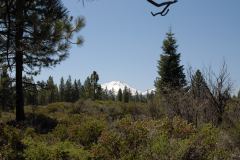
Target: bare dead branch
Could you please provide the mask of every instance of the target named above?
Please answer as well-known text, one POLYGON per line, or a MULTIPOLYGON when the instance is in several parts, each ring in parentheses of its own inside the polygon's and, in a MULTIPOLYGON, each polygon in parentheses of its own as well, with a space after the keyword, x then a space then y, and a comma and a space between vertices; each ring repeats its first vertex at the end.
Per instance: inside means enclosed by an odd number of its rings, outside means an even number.
POLYGON ((179 0, 168 1, 166 2, 158 3, 153 0, 147 0, 148 2, 155 6, 159 8, 162 7, 164 8, 159 12, 155 13, 151 12, 152 16, 156 16, 159 15, 163 16, 167 15, 169 11, 169 7, 173 4, 177 3, 178 1, 179 0))

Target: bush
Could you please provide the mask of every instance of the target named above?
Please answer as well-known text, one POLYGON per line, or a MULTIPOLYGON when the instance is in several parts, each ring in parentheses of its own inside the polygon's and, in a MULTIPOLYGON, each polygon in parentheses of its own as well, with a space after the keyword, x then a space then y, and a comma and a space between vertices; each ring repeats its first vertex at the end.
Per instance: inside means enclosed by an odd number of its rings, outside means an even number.
POLYGON ((47 105, 47 109, 48 113, 63 112, 65 111, 66 113, 66 110, 71 108, 74 106, 70 103, 62 102, 55 102, 57 103, 52 103, 47 105))
POLYGON ((143 121, 139 121, 135 122, 130 119, 132 118, 124 118, 116 123, 115 129, 111 130, 106 130, 104 131, 99 139, 98 144, 93 147, 92 149, 93 155, 95 159, 104 159, 108 160, 115 159, 141 159, 144 155, 147 149, 148 137, 148 130, 145 125, 143 121))
POLYGON ((92 148, 91 150, 93 159, 100 159, 109 160, 116 159, 120 159, 122 155, 126 152, 127 148, 124 145, 124 141, 119 133, 116 132, 112 130, 108 131, 109 130, 105 130, 99 139, 98 144, 95 144, 92 148))
POLYGON ((22 159, 23 154, 23 150, 25 146, 24 145, 21 141, 23 136, 18 129, 14 128, 15 127, 8 126, 4 124, 0 124, 0 158, 3 159, 22 159))
POLYGON ((58 122, 57 120, 44 115, 45 114, 29 114, 26 121, 27 125, 33 127, 37 133, 44 134, 45 134, 51 131, 57 126, 58 122))
POLYGON ((72 132, 72 134, 70 138, 73 141, 77 141, 78 143, 83 145, 87 147, 90 147, 92 144, 97 143, 98 139, 99 138, 101 134, 104 129, 105 127, 106 129, 106 124, 104 120, 98 119, 91 117, 85 117, 82 121, 80 125, 74 127, 76 128, 72 128, 71 134, 72 132))
POLYGON ((58 142, 52 145, 50 145, 44 142, 36 141, 32 140, 34 139, 25 139, 25 143, 27 144, 27 147, 24 152, 24 158, 27 160, 58 160, 60 159, 65 160, 69 159, 80 160, 85 160, 89 159, 90 155, 90 154, 81 147, 77 146, 74 144, 70 142, 66 141, 62 142, 58 142))

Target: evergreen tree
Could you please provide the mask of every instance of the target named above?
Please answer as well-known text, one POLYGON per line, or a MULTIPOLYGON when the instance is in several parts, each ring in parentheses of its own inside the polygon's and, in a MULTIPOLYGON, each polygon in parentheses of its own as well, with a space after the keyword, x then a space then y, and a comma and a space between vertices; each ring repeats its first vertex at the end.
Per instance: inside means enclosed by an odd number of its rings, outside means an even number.
POLYGON ((27 105, 38 105, 38 93, 37 86, 35 85, 33 77, 27 78, 29 77, 24 76, 25 85, 24 86, 25 103, 27 105))
POLYGON ((130 99, 129 90, 125 85, 123 92, 123 101, 124 103, 128 103, 130 99))
POLYGON ((82 85, 80 79, 77 81, 78 90, 79 88, 79 95, 78 99, 81 98, 82 92, 83 92, 82 89, 82 85))
MULTIPOLYGON (((83 19, 79 18, 77 19, 76 23, 73 23, 73 19, 69 14, 69 13, 60 0, 1 0, 0 3, 1 8, 0 21, 0 55, 0 61, 9 65, 7 67, 15 67, 16 93, 16 120, 21 121, 25 119, 24 108, 23 79, 24 71, 25 74, 34 75, 40 73, 42 67, 49 67, 54 66, 67 58, 70 46, 73 42, 71 41, 75 32, 76 33, 84 26, 83 19)), ((76 43, 81 45, 82 39, 78 38, 76 43)))
POLYGON ((115 96, 114 92, 115 94, 113 87, 112 89, 108 91, 108 94, 109 100, 115 101, 115 96))
POLYGON ((109 100, 108 90, 107 87, 102 91, 102 99, 105 100, 109 100))
POLYGON ((64 93, 65 97, 66 98, 64 98, 66 102, 72 102, 73 100, 72 94, 73 92, 73 87, 72 83, 71 76, 69 76, 66 82, 65 87, 65 93, 64 91, 65 95, 64 93))
POLYGON ((240 100, 240 91, 239 89, 238 96, 237 96, 240 100))
POLYGON ((79 85, 77 81, 78 80, 74 80, 73 88, 72 97, 72 101, 74 102, 78 100, 80 96, 80 90, 81 86, 79 86, 79 85))
POLYGON ((204 97, 206 93, 206 89, 208 88, 204 78, 203 78, 202 74, 200 70, 197 70, 195 74, 196 75, 193 75, 191 83, 191 91, 195 99, 196 98, 204 98, 204 97))
MULTIPOLYGON (((48 99, 47 92, 46 88, 42 87, 41 87, 38 92, 38 104, 41 105, 46 105, 48 103, 48 99)), ((43 81, 41 81, 41 84, 44 86, 46 86, 46 83, 43 81)))
POLYGON ((59 88, 59 97, 61 102, 65 101, 65 93, 64 95, 65 91, 65 83, 63 78, 62 76, 60 81, 59 88))
POLYGON ((92 89, 92 95, 91 95, 93 100, 97 99, 97 95, 98 97, 97 93, 100 93, 98 91, 99 87, 98 83, 99 77, 96 71, 93 71, 93 72, 90 77, 90 81, 92 89))
POLYGON ((4 65, 1 69, 0 67, 1 74, 0 75, 0 104, 2 108, 2 110, 6 110, 10 108, 13 108, 13 102, 12 104, 13 98, 13 90, 11 80, 9 75, 7 71, 7 66, 4 65))
POLYGON ((84 90, 84 97, 87 98, 91 98, 92 94, 92 92, 91 81, 89 77, 87 77, 84 83, 83 92, 84 90))
POLYGON ((123 94, 121 88, 118 90, 117 99, 118 101, 122 102, 123 98, 123 94))
POLYGON ((134 100, 135 102, 139 102, 139 94, 137 90, 134 96, 134 100))
POLYGON ((149 93, 148 91, 146 96, 147 100, 147 101, 152 100, 153 100, 154 96, 154 91, 152 91, 149 93))
POLYGON ((180 65, 180 58, 181 54, 177 52, 177 47, 176 40, 173 33, 171 31, 166 34, 166 38, 163 42, 163 46, 162 48, 163 52, 160 57, 160 59, 158 62, 158 66, 157 66, 159 78, 158 76, 155 82, 155 86, 157 90, 157 93, 165 93, 167 90, 172 89, 179 89, 185 86, 186 84, 185 75, 183 71, 184 69, 182 65, 180 65))
POLYGON ((139 96, 139 101, 142 102, 146 102, 146 98, 142 95, 142 92, 139 96))
POLYGON ((47 93, 48 99, 48 103, 52 103, 57 101, 58 99, 58 89, 56 85, 54 83, 53 78, 51 75, 47 81, 47 89, 48 95, 47 93))

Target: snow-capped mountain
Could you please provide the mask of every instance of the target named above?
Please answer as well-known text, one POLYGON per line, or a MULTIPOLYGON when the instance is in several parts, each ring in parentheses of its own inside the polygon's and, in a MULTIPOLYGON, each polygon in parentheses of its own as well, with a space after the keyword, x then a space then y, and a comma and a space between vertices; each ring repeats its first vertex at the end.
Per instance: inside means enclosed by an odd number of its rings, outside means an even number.
POLYGON ((135 95, 137 91, 138 93, 143 95, 147 95, 147 93, 151 93, 151 92, 156 90, 154 89, 149 89, 143 92, 142 92, 139 90, 132 87, 126 83, 119 81, 112 81, 107 83, 101 84, 101 87, 104 89, 108 88, 106 89, 108 90, 114 90, 114 94, 118 95, 117 94, 119 89, 121 89, 123 91, 125 87, 126 86, 129 90, 130 88, 131 93, 134 95, 135 95))
POLYGON ((125 87, 125 86, 129 89, 130 89, 131 92, 134 96, 136 92, 140 93, 142 92, 138 90, 123 82, 119 81, 112 81, 107 83, 101 84, 101 87, 104 89, 108 88, 106 89, 108 90, 114 90, 114 93, 117 94, 119 89, 121 89, 123 91, 125 87))
POLYGON ((152 93, 150 92, 155 92, 156 91, 155 87, 154 89, 149 89, 143 92, 142 91, 142 95, 146 95, 152 93))

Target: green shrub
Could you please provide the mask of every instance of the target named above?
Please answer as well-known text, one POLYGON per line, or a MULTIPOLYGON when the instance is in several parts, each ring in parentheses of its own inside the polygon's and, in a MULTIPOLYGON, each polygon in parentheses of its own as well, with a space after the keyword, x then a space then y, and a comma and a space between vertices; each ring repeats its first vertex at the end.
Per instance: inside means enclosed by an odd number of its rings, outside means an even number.
POLYGON ((33 127, 37 133, 44 134, 45 134, 51 131, 57 126, 58 122, 56 119, 49 117, 43 114, 28 114, 27 117, 26 124, 29 126, 33 127))
POLYGON ((227 158, 227 152, 220 148, 218 148, 217 144, 219 136, 219 130, 211 125, 212 124, 206 124, 198 130, 198 132, 190 137, 188 143, 188 147, 186 151, 181 154, 177 155, 183 159, 225 159, 226 156, 227 158))
POLYGON ((92 154, 92 158, 95 159, 109 160, 116 159, 120 159, 122 155, 126 152, 127 149, 124 144, 124 140, 122 138, 120 134, 112 130, 108 130, 104 131, 99 139, 98 144, 94 145, 91 150, 92 154))
POLYGON ((71 136, 71 140, 74 141, 76 141, 83 145, 88 147, 95 143, 97 143, 98 139, 99 138, 101 134, 104 129, 105 127, 106 129, 106 124, 104 120, 98 119, 91 117, 85 117, 82 121, 80 125, 78 126, 73 127, 71 132, 74 134, 71 136))
POLYGON ((25 139, 25 144, 26 142, 27 147, 24 152, 24 156, 26 160, 65 160, 69 159, 78 160, 85 160, 89 159, 90 154, 81 147, 78 146, 72 143, 67 141, 61 142, 56 143, 52 145, 45 143, 47 142, 35 141, 33 139, 25 139))
POLYGON ((148 133, 149 133, 147 128, 145 122, 141 121, 137 121, 135 122, 130 119, 132 118, 125 118, 117 122, 115 128, 112 130, 106 130, 104 131, 99 139, 98 144, 93 147, 92 149, 93 155, 95 159, 104 159, 108 160, 115 159, 142 159, 143 155, 144 157, 147 150, 147 145, 149 140, 148 137, 148 133))
POLYGON ((25 146, 24 145, 21 140, 22 140, 23 135, 21 134, 20 130, 17 129, 13 127, 5 125, 6 124, 0 124, 0 158, 3 159, 22 159, 23 154, 23 150, 25 146))
POLYGON ((57 103, 52 103, 47 105, 47 109, 48 113, 63 112, 73 107, 72 103, 60 102, 55 102, 57 103))

